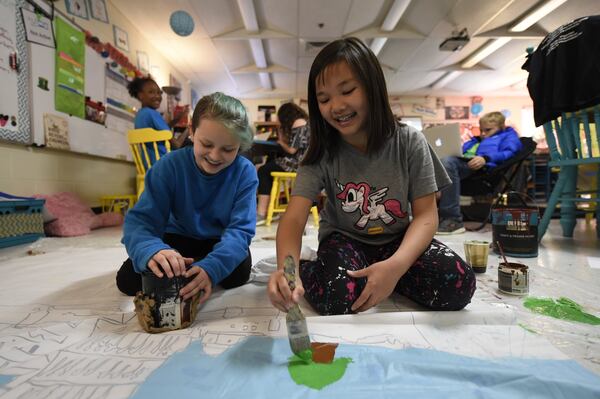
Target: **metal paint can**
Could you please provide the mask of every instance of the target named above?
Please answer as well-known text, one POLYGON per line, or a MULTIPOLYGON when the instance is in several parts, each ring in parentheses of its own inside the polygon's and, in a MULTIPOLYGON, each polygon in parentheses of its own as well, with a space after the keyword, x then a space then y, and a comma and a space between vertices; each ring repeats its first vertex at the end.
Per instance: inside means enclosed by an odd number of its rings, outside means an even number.
POLYGON ((152 313, 153 319, 153 323, 152 327, 157 328, 180 329, 184 323, 189 322, 191 305, 191 299, 183 301, 179 295, 179 291, 191 280, 181 276, 175 276, 171 278, 164 276, 160 278, 151 272, 142 273, 142 290, 145 295, 155 300, 155 305, 152 313))
POLYGON ((498 271, 498 286, 500 291, 512 295, 525 295, 529 293, 529 275, 528 266, 520 263, 510 262, 503 262, 499 264, 498 271))

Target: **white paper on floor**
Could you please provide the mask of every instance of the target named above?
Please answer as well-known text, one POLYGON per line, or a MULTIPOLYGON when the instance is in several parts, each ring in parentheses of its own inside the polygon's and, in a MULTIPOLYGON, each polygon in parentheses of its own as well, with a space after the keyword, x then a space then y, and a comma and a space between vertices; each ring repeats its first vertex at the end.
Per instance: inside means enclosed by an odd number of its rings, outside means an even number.
MULTIPOLYGON (((191 327, 183 330, 154 335, 144 333, 134 316, 132 298, 120 294, 115 286, 115 273, 127 255, 122 247, 99 248, 65 248, 35 256, 16 258, 3 262, 0 295, 0 374, 14 379, 0 386, 0 394, 4 398, 39 397, 68 399, 75 398, 126 398, 155 370, 175 352, 182 350, 195 340, 201 341, 207 353, 218 354, 243 338, 252 335, 283 337, 286 333, 284 315, 271 306, 266 296, 265 285, 253 283, 228 291, 216 290, 191 327)), ((554 359, 568 358, 564 352, 558 350, 540 335, 532 333, 521 327, 513 306, 504 304, 484 289, 477 293, 473 301, 465 310, 458 312, 426 312, 400 296, 394 296, 366 314, 345 316, 317 317, 306 303, 302 303, 313 339, 401 348, 411 347, 428 348, 474 357, 520 357, 554 359)), ((258 264, 258 255, 273 256, 275 250, 252 250, 258 264)))

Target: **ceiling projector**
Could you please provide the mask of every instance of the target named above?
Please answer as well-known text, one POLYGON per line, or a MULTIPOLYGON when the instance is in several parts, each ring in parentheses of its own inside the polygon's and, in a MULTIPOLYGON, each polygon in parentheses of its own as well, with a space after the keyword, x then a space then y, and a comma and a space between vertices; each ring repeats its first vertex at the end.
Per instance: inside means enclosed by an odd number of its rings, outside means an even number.
POLYGON ((470 39, 466 28, 465 28, 459 32, 453 32, 452 36, 446 39, 440 44, 439 49, 441 51, 457 51, 461 49, 468 43, 470 39))

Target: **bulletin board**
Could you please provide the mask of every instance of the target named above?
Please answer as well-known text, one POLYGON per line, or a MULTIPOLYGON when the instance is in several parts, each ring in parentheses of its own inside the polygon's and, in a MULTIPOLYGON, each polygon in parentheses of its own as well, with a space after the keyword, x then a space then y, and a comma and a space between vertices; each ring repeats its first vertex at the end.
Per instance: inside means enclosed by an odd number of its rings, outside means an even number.
MULTIPOLYGON (((69 151, 122 160, 133 160, 127 140, 127 131, 134 128, 132 117, 127 121, 120 120, 114 124, 114 115, 107 114, 107 124, 103 125, 56 110, 55 94, 56 86, 56 49, 50 47, 27 41, 20 12, 21 7, 34 9, 26 0, 0 0, 0 85, 2 92, 0 99, 0 115, 8 115, 8 121, 0 129, 0 140, 40 146, 45 146, 44 115, 50 115, 65 118, 68 125, 69 151), (18 72, 10 68, 10 53, 17 53, 19 66, 18 72), (16 120, 16 126, 10 125, 13 114, 16 120), (47 84, 40 85, 40 77, 47 84)), ((96 101, 102 101, 105 105, 107 100, 106 77, 107 63, 110 59, 104 58, 93 49, 85 45, 85 62, 84 87, 85 95, 96 101)), ((54 28, 58 17, 77 29, 82 30, 76 23, 55 8, 54 28)), ((130 104, 138 105, 136 100, 129 98, 130 104)))
POLYGON ((24 28, 19 11, 22 0, 1 0, 0 5, 0 86, 2 94, 0 98, 0 140, 26 144, 31 142, 29 117, 28 112, 29 97, 28 84, 28 62, 24 28))
MULTIPOLYGON (((111 122, 108 114, 106 126, 81 118, 57 111, 55 105, 55 65, 56 49, 28 43, 31 63, 31 87, 32 143, 39 145, 45 145, 45 140, 43 119, 45 114, 51 114, 61 116, 68 120, 69 131, 70 151, 123 160, 132 160, 131 154, 127 140, 127 131, 134 128, 133 122, 119 124, 117 130, 111 122), (43 90, 38 87, 37 83, 40 77, 48 80, 48 90, 43 90)), ((107 60, 86 44, 85 49, 85 64, 84 85, 85 95, 94 100, 101 100, 106 106, 106 66, 107 60)), ((55 15, 55 19, 62 18, 70 23, 64 16, 55 15)))

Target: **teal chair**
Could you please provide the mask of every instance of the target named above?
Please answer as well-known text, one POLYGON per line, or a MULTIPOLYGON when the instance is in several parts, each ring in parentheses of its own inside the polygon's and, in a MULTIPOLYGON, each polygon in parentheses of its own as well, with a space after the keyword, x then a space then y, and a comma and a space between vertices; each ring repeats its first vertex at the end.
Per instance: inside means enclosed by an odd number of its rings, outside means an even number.
POLYGON ((546 231, 555 208, 560 204, 560 222, 564 237, 572 237, 576 222, 576 202, 595 203, 596 221, 596 232, 600 238, 600 212, 598 205, 600 198, 600 166, 596 178, 595 190, 577 191, 578 166, 589 164, 600 165, 599 141, 600 131, 600 104, 591 108, 571 113, 562 113, 562 116, 553 121, 544 124, 544 130, 550 153, 549 167, 556 167, 560 168, 557 182, 552 190, 547 206, 539 225, 538 234, 538 240, 541 240, 546 231))

